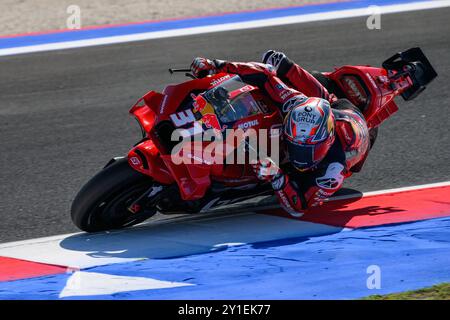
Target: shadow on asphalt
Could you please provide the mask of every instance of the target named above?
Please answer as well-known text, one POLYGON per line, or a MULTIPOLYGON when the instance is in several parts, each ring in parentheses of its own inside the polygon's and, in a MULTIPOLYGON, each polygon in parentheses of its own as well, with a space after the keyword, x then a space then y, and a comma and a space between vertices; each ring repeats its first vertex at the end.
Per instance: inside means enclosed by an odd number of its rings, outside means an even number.
POLYGON ((92 258, 162 259, 214 252, 238 245, 264 243, 271 246, 281 245, 290 239, 297 242, 302 242, 313 237, 340 232, 347 221, 358 215, 377 214, 400 211, 396 208, 385 208, 381 206, 371 206, 352 211, 347 207, 361 199, 363 193, 350 189, 344 189, 337 195, 342 196, 352 194, 351 198, 331 202, 309 214, 300 220, 294 219, 277 207, 274 199, 268 198, 253 207, 248 205, 244 210, 234 207, 214 213, 202 214, 162 219, 122 230, 90 234, 85 233, 67 237, 60 242, 61 247, 68 250, 80 252, 92 258), (333 223, 327 225, 327 216, 331 222, 338 220, 340 224, 333 223), (322 220, 318 224, 315 218, 322 220), (262 204, 265 208, 261 209, 262 204))
POLYGON ((256 213, 249 208, 248 211, 237 213, 229 212, 200 216, 188 216, 156 221, 151 223, 139 225, 125 230, 89 234, 85 233, 70 236, 62 240, 59 245, 66 250, 82 252, 92 258, 125 258, 136 259, 140 258, 161 259, 208 253, 226 249, 233 246, 266 242, 274 243, 279 240, 294 238, 299 240, 317 236, 339 232, 342 228, 296 220, 278 216, 256 213))

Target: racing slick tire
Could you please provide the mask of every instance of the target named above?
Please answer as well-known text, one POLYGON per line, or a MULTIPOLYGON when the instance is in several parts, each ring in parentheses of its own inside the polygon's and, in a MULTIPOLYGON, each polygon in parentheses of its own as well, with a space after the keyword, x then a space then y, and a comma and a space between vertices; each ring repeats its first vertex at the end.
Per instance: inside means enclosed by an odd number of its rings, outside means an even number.
POLYGON ((153 182, 150 178, 134 170, 130 167, 126 158, 122 158, 107 166, 84 185, 77 195, 72 203, 71 210, 71 217, 74 224, 83 231, 91 232, 95 232, 121 228, 131 226, 141 222, 152 216, 156 213, 157 209, 146 209, 136 213, 129 212, 127 208, 139 197, 152 186, 153 182))

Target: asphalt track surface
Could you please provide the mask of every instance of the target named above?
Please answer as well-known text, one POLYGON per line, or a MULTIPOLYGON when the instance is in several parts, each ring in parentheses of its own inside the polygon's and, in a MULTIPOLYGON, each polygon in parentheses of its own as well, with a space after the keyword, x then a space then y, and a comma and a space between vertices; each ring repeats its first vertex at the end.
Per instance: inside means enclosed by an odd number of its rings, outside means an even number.
POLYGON ((359 18, 301 24, 120 44, 4 57, 0 57, 0 242, 12 241, 79 231, 72 225, 69 212, 71 201, 84 182, 96 173, 112 156, 123 155, 140 137, 138 126, 128 114, 129 107, 148 90, 160 90, 167 84, 185 80, 182 75, 169 76, 167 67, 187 67, 194 56, 201 56, 242 61, 259 60, 262 53, 269 48, 282 50, 307 69, 325 71, 344 64, 370 64, 376 66, 396 52, 415 46, 421 46, 440 75, 417 100, 406 103, 399 99, 400 111, 383 125, 376 143, 362 172, 348 180, 344 186, 362 191, 368 191, 450 180, 449 88, 450 76, 450 8, 384 15, 381 30, 367 30, 365 18, 359 18))

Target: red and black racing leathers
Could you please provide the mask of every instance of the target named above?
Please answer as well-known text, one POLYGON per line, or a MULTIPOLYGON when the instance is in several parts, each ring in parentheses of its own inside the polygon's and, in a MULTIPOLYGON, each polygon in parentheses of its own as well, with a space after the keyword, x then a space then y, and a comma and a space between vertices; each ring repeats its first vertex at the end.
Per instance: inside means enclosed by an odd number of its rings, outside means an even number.
POLYGON ((299 99, 303 100, 304 96, 313 97, 320 97, 331 102, 336 121, 336 139, 324 160, 313 170, 305 172, 293 170, 288 174, 282 173, 275 178, 272 185, 282 206, 292 215, 298 216, 304 213, 308 208, 322 204, 324 200, 332 195, 341 188, 344 180, 354 172, 359 170, 369 151, 369 135, 367 126, 363 116, 357 108, 348 103, 346 107, 342 107, 342 103, 334 103, 336 98, 328 93, 327 89, 312 75, 286 57, 276 69, 271 65, 259 63, 245 63, 214 60, 216 72, 225 72, 239 75, 244 82, 257 86, 264 91, 277 103, 284 114, 288 113, 290 105, 295 105, 295 101, 299 99))

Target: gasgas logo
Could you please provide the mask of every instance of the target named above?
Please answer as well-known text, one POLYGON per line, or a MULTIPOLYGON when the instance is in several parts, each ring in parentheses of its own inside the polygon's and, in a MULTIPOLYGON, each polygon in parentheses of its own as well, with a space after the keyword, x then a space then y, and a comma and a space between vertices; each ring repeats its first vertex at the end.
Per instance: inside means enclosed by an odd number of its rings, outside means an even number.
POLYGON ((141 164, 140 160, 136 157, 132 157, 131 156, 130 161, 132 164, 132 165, 137 166, 139 166, 141 164))

